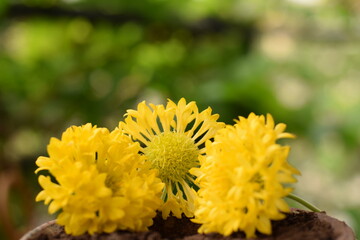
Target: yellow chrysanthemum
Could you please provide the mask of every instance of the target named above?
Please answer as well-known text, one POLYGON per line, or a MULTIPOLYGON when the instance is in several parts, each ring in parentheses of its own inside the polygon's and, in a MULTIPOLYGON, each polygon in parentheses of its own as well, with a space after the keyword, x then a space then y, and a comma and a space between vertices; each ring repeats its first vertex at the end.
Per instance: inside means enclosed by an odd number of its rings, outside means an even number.
POLYGON ((287 158, 290 148, 276 143, 277 139, 295 137, 291 134, 284 132, 286 125, 281 123, 275 126, 272 116, 267 114, 266 121, 264 116, 258 116, 252 113, 247 119, 241 116, 234 126, 229 126, 218 131, 214 138, 214 143, 206 142, 206 156, 202 158, 200 168, 195 168, 190 171, 197 176, 200 189, 198 192, 199 196, 196 203, 195 222, 203 224, 198 231, 204 233, 217 232, 227 236, 236 231, 240 230, 244 231, 247 237, 253 237, 256 230, 265 234, 271 234, 271 220, 280 220, 286 216, 282 213, 290 211, 287 203, 282 199, 293 190, 285 185, 296 181, 292 174, 299 174, 298 170, 289 165, 287 158))
POLYGON ((87 232, 91 234, 98 232, 111 232, 117 229, 140 231, 146 230, 148 226, 152 225, 152 218, 156 215, 156 211, 162 203, 160 196, 164 185, 158 177, 156 170, 151 170, 149 164, 145 163, 144 158, 138 154, 140 146, 125 135, 118 129, 110 133, 107 129, 94 127, 90 123, 80 127, 70 127, 63 134, 61 140, 52 138, 48 147, 49 157, 39 157, 36 163, 39 168, 35 171, 48 170, 54 180, 49 176, 39 175, 39 182, 43 189, 36 198, 37 201, 44 201, 49 207, 50 214, 60 211, 57 220, 57 224, 64 225, 67 233, 77 235, 87 232))
POLYGON ((225 124, 217 122, 218 114, 211 115, 211 107, 199 113, 198 108, 195 102, 186 103, 185 99, 182 98, 177 104, 170 100, 168 100, 167 106, 150 104, 150 107, 146 105, 145 101, 138 104, 137 110, 128 110, 124 122, 120 122, 119 127, 132 137, 135 140, 140 142, 142 147, 141 151, 154 169, 158 169, 160 178, 165 184, 162 196, 164 203, 160 209, 164 219, 172 212, 176 217, 181 218, 182 213, 189 217, 193 216, 194 206, 194 200, 196 196, 194 180, 194 176, 188 172, 190 169, 199 165, 198 157, 204 154, 204 142, 212 138, 218 129, 222 128, 225 124))

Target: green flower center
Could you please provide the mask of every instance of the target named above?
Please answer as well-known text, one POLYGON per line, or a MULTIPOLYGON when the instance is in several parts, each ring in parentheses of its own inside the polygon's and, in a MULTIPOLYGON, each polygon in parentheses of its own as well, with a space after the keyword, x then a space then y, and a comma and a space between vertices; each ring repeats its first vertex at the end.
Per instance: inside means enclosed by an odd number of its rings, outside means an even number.
POLYGON ((182 133, 170 132, 165 132, 153 138, 148 146, 144 149, 144 153, 147 158, 151 163, 152 167, 159 170, 159 176, 164 183, 170 180, 179 182, 183 180, 188 173, 191 168, 198 166, 198 160, 199 150, 192 139, 186 136, 182 133))

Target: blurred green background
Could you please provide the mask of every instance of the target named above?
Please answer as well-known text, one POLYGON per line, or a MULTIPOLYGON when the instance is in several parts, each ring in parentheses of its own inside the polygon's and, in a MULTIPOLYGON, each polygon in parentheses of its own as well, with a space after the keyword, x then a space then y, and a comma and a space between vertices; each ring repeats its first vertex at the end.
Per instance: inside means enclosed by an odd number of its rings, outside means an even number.
POLYGON ((292 147, 290 162, 302 171, 295 192, 335 217, 345 221, 359 234, 360 230, 360 68, 360 2, 356 0, 186 0, 179 1, 155 0, 122 1, 118 0, 0 0, 0 182, 0 215, 0 239, 16 239, 26 230, 52 218, 43 204, 32 201, 40 189, 34 173, 36 157, 45 154, 50 137, 58 137, 70 125, 81 125, 88 122, 113 129, 128 108, 135 108, 137 103, 143 100, 156 103, 165 103, 167 98, 177 101, 182 97, 197 102, 201 110, 211 105, 213 112, 221 114, 220 120, 232 124, 237 115, 247 116, 251 111, 260 114, 272 113, 276 121, 288 124, 288 131, 297 134, 297 139, 285 142, 292 147))

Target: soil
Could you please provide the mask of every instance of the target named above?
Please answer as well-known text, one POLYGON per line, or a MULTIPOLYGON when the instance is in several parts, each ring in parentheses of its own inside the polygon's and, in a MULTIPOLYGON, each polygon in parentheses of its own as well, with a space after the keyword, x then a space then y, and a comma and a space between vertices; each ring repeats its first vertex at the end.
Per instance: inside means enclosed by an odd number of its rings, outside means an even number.
MULTIPOLYGON (((159 240, 163 239, 174 240, 182 239, 187 240, 216 240, 220 239, 225 240, 245 240, 245 235, 241 232, 237 232, 227 237, 217 234, 198 234, 197 230, 199 226, 186 218, 178 219, 174 217, 170 217, 165 221, 158 215, 154 220, 154 225, 150 227, 150 231, 139 233, 124 231, 119 231, 108 234, 83 235, 75 237, 66 234, 61 226, 54 223, 44 229, 41 234, 33 234, 20 240, 159 240)), ((273 231, 272 235, 257 234, 257 238, 251 238, 251 240, 341 240, 356 240, 353 231, 344 223, 328 216, 325 212, 317 213, 293 209, 284 220, 272 222, 273 231)))

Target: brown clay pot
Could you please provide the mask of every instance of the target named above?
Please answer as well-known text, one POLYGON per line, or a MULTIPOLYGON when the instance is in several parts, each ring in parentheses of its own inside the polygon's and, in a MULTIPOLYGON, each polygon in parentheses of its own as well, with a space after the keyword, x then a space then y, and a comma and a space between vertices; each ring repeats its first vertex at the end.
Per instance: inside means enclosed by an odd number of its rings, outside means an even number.
MULTIPOLYGON (((192 223, 188 218, 178 219, 170 216, 167 220, 163 220, 159 215, 154 220, 154 225, 151 227, 149 232, 138 233, 125 231, 119 231, 109 234, 100 234, 90 235, 86 234, 76 237, 65 234, 64 229, 53 221, 44 224, 34 229, 23 236, 20 240, 50 240, 54 239, 61 240, 93 240, 97 239, 106 240, 146 240, 175 239, 198 240, 207 240, 224 239, 229 240, 234 239, 239 240, 246 239, 242 232, 238 232, 226 237, 219 234, 198 234, 197 231, 199 225, 192 223)), ((341 221, 329 216, 324 212, 316 213, 292 208, 292 212, 287 215, 286 219, 279 221, 273 221, 272 224, 273 231, 272 235, 257 234, 257 238, 251 238, 251 240, 305 240, 309 239, 314 240, 355 240, 355 235, 351 228, 341 221)))

